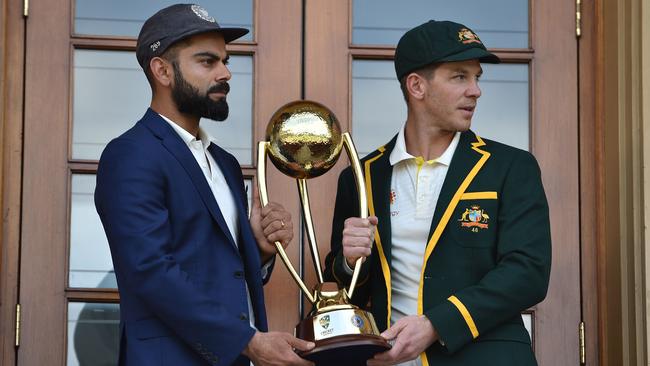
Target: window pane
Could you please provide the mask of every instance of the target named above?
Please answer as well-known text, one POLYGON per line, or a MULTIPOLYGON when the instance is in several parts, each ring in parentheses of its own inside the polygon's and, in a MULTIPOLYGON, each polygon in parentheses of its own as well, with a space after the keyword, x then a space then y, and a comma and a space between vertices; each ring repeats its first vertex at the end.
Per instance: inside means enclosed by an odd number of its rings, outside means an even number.
MULTIPOLYGON (((114 36, 127 36, 136 38, 145 20, 159 10, 163 8, 177 3, 177 1, 163 0, 152 1, 148 0, 78 0, 75 4, 75 34, 84 34, 114 36)), ((240 40, 253 40, 253 0, 210 0, 200 4, 214 17, 221 27, 243 27, 251 31, 240 40)))
POLYGON ((106 144, 112 139, 118 136, 134 125, 144 114, 151 101, 151 90, 147 80, 135 57, 134 52, 85 50, 75 50, 74 55, 73 139, 72 152, 73 159, 79 159, 98 160, 106 144))
POLYGON ((67 366, 102 366, 117 365, 119 352, 119 319, 120 315, 119 304, 87 303, 80 303, 70 302, 68 306, 68 341, 67 366))
POLYGON ((229 82, 231 88, 227 98, 229 107, 229 116, 226 120, 221 122, 203 119, 201 121, 201 125, 210 135, 214 137, 220 146, 235 156, 241 165, 252 165, 253 127, 252 109, 253 97, 253 56, 232 56, 230 58, 229 68, 232 74, 232 78, 229 82))
POLYGON ((84 288, 117 288, 109 246, 99 217, 96 211, 93 198, 96 180, 95 175, 83 174, 73 174, 71 187, 72 191, 70 234, 70 253, 69 286, 84 288))
POLYGON ((354 60, 352 66, 352 136, 360 157, 364 156, 386 143, 395 135, 406 120, 406 105, 399 86, 392 61, 360 60, 354 60))
MULTIPOLYGON (((406 105, 397 81, 392 61, 364 60, 354 60, 352 67, 352 126, 353 139, 361 157, 388 142, 399 130, 406 119, 406 105)), ((527 64, 502 64, 496 65, 482 64, 484 72, 481 81, 482 95, 472 122, 472 130, 481 136, 527 150, 529 146, 529 85, 527 64)))
POLYGON ((528 1, 514 0, 495 0, 491 1, 473 0, 458 2, 449 1, 411 0, 404 1, 382 0, 353 0, 353 24, 352 43, 360 44, 396 45, 400 37, 409 29, 431 19, 438 20, 450 20, 466 25, 476 32, 488 48, 529 48, 529 16, 528 1))
MULTIPOLYGON (((72 159, 98 160, 107 143, 133 126, 143 115, 151 100, 151 91, 145 76, 137 61, 133 52, 88 50, 74 50, 74 79, 73 132, 72 159)), ((239 56, 235 55, 230 57, 230 69, 233 74, 230 84, 231 91, 228 97, 230 109, 230 117, 224 122, 207 121, 202 124, 220 142, 221 146, 235 155, 242 164, 250 164, 252 159, 252 123, 253 67, 252 56, 239 56)))

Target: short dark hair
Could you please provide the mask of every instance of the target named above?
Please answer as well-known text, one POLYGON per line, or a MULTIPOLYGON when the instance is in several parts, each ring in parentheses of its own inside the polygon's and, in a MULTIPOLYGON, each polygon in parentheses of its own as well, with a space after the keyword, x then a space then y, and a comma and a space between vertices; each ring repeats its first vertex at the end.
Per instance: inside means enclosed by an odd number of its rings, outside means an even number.
MULTIPOLYGON (((177 63, 178 54, 181 49, 187 47, 192 43, 191 41, 192 37, 190 37, 179 41, 170 46, 164 53, 160 55, 161 58, 171 63, 177 63)), ((153 91, 154 83, 153 75, 152 75, 150 66, 148 63, 144 68, 144 72, 147 79, 153 91)))
MULTIPOLYGON (((434 73, 436 69, 441 63, 432 63, 425 66, 415 70, 411 73, 415 73, 428 80, 432 78, 434 73)), ((406 85, 406 80, 410 72, 402 77, 399 81, 401 90, 405 101, 408 106, 409 100, 409 94, 406 85)))

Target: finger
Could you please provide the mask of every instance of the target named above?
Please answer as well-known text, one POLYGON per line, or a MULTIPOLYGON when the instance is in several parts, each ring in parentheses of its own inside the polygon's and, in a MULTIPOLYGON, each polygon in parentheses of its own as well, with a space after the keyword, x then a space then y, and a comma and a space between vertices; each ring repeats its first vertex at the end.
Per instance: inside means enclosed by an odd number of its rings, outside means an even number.
POLYGON ((366 218, 352 217, 348 217, 344 222, 344 227, 352 227, 365 228, 369 228, 371 225, 368 219, 366 218))
MULTIPOLYGON (((291 221, 291 215, 286 211, 278 210, 267 211, 266 215, 263 211, 261 215, 262 217, 261 223, 263 227, 270 225, 273 221, 284 222, 286 225, 286 222, 291 221)), ((262 210, 265 211, 266 207, 262 210)))
POLYGON ((276 202, 272 201, 274 202, 268 202, 268 204, 263 208, 262 215, 264 216, 274 211, 284 211, 284 207, 280 204, 276 202))
POLYGON ((396 338, 403 329, 404 327, 404 323, 399 321, 392 326, 381 334, 382 337, 388 340, 391 340, 396 338))
POLYGON ((302 351, 308 351, 314 348, 315 347, 315 343, 314 342, 310 342, 297 338, 287 334, 287 338, 286 339, 287 343, 297 350, 302 351))
POLYGON ((360 257, 367 257, 371 255, 371 249, 358 247, 359 248, 348 248, 344 247, 343 252, 344 257, 349 258, 354 262, 360 257))
POLYGON ((360 237, 370 239, 374 236, 374 231, 372 228, 366 227, 347 227, 349 228, 344 228, 343 232, 343 236, 346 237, 360 237))
POLYGON ((393 346, 390 350, 377 354, 373 358, 373 360, 386 363, 390 363, 397 360, 402 352, 404 347, 402 343, 398 341, 393 346))
POLYGON ((271 235, 276 234, 275 237, 285 237, 293 234, 293 225, 291 221, 286 222, 282 220, 276 220, 271 223, 262 229, 265 235, 268 239, 271 235))
POLYGON ((272 242, 272 243, 279 242, 282 244, 283 248, 286 248, 293 238, 293 233, 290 231, 282 230, 284 231, 275 232, 267 236, 267 241, 272 242))
POLYGON ((378 224, 378 218, 375 216, 370 216, 367 218, 369 223, 373 226, 377 226, 378 224))

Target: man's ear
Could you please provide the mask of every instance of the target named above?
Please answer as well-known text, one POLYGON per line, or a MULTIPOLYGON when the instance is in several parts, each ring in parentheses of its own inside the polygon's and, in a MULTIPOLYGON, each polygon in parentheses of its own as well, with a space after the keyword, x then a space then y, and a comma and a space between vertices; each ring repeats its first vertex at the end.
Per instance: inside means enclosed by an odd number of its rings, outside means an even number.
POLYGON ((150 60, 149 66, 153 77, 157 82, 163 86, 170 86, 174 77, 173 70, 171 63, 159 57, 155 57, 150 60))
POLYGON ((416 73, 411 73, 407 76, 405 84, 407 91, 409 94, 410 98, 416 99, 420 100, 424 98, 425 92, 426 87, 424 78, 420 75, 416 73))

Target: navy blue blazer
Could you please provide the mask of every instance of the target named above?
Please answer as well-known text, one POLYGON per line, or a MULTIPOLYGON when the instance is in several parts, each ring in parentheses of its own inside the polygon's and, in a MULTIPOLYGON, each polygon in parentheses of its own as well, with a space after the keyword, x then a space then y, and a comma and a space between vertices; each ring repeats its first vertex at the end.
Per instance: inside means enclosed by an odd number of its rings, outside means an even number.
POLYGON ((240 355, 256 331, 250 326, 246 287, 248 283, 257 329, 267 331, 259 251, 247 217, 247 201, 240 166, 234 157, 214 144, 208 148, 223 173, 235 199, 239 216, 239 248, 235 244, 212 192, 197 162, 184 142, 165 120, 150 109, 135 126, 108 144, 100 159, 95 194, 95 203, 108 238, 120 294, 120 365, 248 365, 248 360, 240 355))

